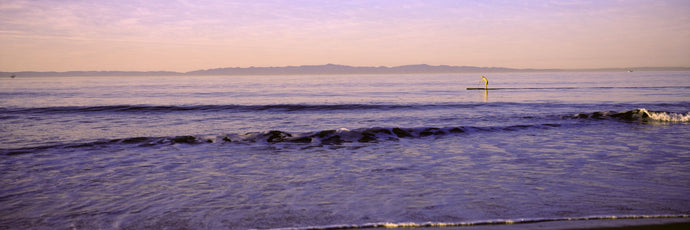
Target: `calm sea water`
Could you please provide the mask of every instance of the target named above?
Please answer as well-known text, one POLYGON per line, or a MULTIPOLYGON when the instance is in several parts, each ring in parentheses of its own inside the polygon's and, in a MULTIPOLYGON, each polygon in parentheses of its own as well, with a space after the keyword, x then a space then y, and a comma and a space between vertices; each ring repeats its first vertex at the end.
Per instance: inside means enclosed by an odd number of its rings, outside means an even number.
POLYGON ((171 228, 205 229, 370 227, 385 223, 419 226, 428 225, 596 218, 689 217, 690 203, 690 72, 556 72, 552 73, 499 73, 487 75, 493 90, 465 90, 470 87, 481 87, 478 74, 270 76, 73 77, 24 77, 0 79, 0 185, 0 228, 20 229, 171 228))

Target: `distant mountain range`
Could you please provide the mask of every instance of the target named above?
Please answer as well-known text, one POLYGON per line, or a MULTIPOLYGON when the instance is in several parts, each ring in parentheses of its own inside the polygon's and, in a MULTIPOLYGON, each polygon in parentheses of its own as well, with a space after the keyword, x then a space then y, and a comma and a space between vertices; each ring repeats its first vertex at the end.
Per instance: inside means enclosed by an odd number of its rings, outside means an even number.
POLYGON ((184 72, 162 71, 77 71, 55 72, 37 72, 33 71, 15 72, 0 72, 0 76, 98 76, 174 76, 178 75, 182 76, 191 75, 308 75, 331 74, 400 74, 423 73, 480 73, 503 72, 537 72, 560 71, 633 71, 677 70, 686 71, 690 70, 688 67, 652 67, 630 68, 588 69, 521 69, 498 67, 451 66, 445 65, 434 66, 425 64, 388 67, 383 66, 375 67, 347 66, 348 65, 325 64, 327 65, 310 65, 275 67, 253 67, 243 68, 239 67, 229 68, 219 68, 184 72))
POLYGON ((468 72, 486 72, 509 71, 514 71, 518 69, 494 67, 451 66, 444 65, 436 66, 423 64, 415 65, 407 65, 392 67, 378 66, 380 67, 363 67, 342 65, 330 64, 324 65, 307 65, 297 66, 275 67, 260 67, 238 68, 222 68, 203 70, 192 71, 184 74, 197 75, 250 75, 257 74, 261 75, 288 74, 395 74, 418 73, 445 73, 468 72))

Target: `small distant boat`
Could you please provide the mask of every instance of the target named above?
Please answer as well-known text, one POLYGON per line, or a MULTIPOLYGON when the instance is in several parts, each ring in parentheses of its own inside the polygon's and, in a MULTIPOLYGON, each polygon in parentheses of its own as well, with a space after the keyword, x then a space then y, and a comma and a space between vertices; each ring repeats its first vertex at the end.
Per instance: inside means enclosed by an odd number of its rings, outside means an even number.
POLYGON ((626 72, 632 73, 630 72, 635 72, 631 69, 626 72))
POLYGON ((16 75, 14 74, 13 73, 10 77, 14 79, 15 77, 16 79, 16 75))

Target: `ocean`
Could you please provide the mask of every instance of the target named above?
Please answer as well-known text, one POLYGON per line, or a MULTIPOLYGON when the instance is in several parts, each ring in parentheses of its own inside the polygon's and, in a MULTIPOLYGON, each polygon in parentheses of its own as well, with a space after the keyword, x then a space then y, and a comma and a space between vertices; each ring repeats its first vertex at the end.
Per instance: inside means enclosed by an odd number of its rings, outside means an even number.
POLYGON ((484 86, 479 74, 276 75, 264 76, 177 76, 21 77, 0 79, 0 200, 0 229, 252 229, 293 228, 298 229, 449 226, 528 223, 546 221, 577 221, 597 219, 690 218, 690 71, 639 71, 635 72, 540 72, 486 73, 491 90, 466 90, 484 86))

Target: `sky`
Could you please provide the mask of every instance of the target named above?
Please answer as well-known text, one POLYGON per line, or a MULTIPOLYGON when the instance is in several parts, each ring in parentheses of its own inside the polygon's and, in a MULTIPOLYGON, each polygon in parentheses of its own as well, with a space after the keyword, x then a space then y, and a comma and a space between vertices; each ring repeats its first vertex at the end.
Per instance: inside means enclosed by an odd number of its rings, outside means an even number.
POLYGON ((690 67, 690 0, 565 0, 561 1, 387 0, 284 0, 249 0, 245 1, 215 0, 0 0, 0 71, 153 71, 164 70, 181 72, 222 67, 255 67, 336 64, 359 66, 393 66, 417 64, 523 68, 576 68, 647 67, 671 66, 690 67))

